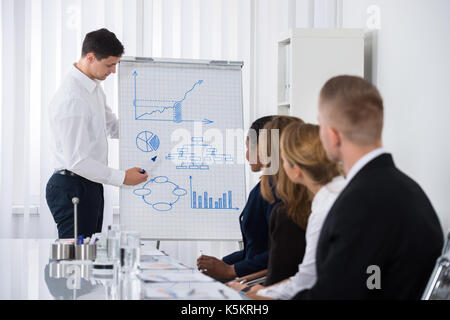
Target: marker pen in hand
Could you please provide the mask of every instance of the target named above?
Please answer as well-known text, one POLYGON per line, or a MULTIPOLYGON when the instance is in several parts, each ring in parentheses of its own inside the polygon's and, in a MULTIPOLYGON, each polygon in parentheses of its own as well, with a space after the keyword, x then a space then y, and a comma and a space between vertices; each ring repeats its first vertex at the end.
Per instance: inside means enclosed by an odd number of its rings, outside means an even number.
POLYGON ((142 174, 145 174, 146 171, 143 169, 139 172, 142 174))

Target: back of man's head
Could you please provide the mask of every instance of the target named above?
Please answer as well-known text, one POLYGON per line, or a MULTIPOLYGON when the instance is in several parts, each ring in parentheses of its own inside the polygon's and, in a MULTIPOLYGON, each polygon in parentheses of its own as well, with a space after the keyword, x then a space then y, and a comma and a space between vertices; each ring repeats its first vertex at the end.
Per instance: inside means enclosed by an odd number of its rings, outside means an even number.
POLYGON ((362 146, 374 146, 381 141, 383 122, 383 103, 381 95, 375 86, 362 78, 355 76, 344 75, 334 77, 327 81, 321 90, 320 95, 319 107, 329 126, 337 130, 349 141, 354 144, 362 146))
POLYGON ((121 57, 124 52, 124 48, 121 42, 117 38, 114 33, 104 28, 86 34, 82 47, 82 56, 84 57, 88 53, 93 52, 98 61, 112 56, 117 57, 121 57))

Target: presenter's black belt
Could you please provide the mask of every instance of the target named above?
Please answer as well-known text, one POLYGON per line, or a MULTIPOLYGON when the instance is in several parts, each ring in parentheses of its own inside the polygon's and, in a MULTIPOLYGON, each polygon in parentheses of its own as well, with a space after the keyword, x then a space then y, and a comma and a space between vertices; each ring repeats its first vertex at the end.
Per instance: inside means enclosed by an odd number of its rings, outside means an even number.
POLYGON ((75 177, 82 177, 78 175, 73 172, 72 172, 68 170, 64 169, 62 170, 55 170, 55 174, 65 175, 75 177))

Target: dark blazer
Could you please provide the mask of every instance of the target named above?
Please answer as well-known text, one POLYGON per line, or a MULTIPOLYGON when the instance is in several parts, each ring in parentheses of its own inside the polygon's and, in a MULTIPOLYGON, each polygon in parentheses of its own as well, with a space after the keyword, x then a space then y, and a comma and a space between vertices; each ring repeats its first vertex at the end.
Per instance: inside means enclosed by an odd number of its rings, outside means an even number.
POLYGON ((428 198, 418 184, 396 168, 390 154, 382 154, 365 165, 353 178, 339 196, 330 211, 324 223, 319 240, 316 256, 317 282, 312 288, 298 293, 293 299, 420 299, 423 293, 443 244, 443 233, 437 216, 428 198), (374 271, 366 269, 373 264, 380 268, 381 289, 368 289, 367 283, 373 284, 374 271))
POLYGON ((265 200, 262 196, 259 183, 251 190, 246 204, 239 218, 243 241, 244 245, 244 249, 233 253, 222 258, 224 262, 234 266, 236 274, 239 277, 263 270, 267 268, 268 258, 268 245, 269 241, 268 236, 269 220, 271 211, 278 200, 271 204, 265 200))
POLYGON ((268 269, 264 286, 268 286, 286 279, 296 274, 300 263, 302 262, 306 247, 305 231, 292 220, 290 218, 283 204, 280 201, 273 209, 270 216, 269 235, 270 242, 269 245, 269 254, 268 269))

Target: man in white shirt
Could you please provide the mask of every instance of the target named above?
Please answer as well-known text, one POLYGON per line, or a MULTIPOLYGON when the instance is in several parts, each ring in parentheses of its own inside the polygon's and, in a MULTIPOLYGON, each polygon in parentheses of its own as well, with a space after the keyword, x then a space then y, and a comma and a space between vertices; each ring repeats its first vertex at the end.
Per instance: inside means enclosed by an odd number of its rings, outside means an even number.
POLYGON ((78 214, 78 234, 86 237, 101 231, 103 219, 103 210, 104 204, 102 183, 117 186, 126 185, 136 185, 146 181, 148 174, 140 168, 131 168, 125 171, 110 168, 107 164, 108 149, 107 136, 114 138, 119 138, 119 125, 118 120, 106 103, 106 97, 100 85, 100 81, 104 80, 112 73, 116 73, 116 67, 124 51, 124 47, 114 34, 106 29, 101 29, 87 34, 83 42, 82 55, 79 61, 75 63, 56 93, 49 107, 50 129, 53 137, 51 145, 55 171, 47 184, 46 193, 47 203, 57 225, 59 238, 70 238, 74 237, 73 197, 79 197, 78 214))

